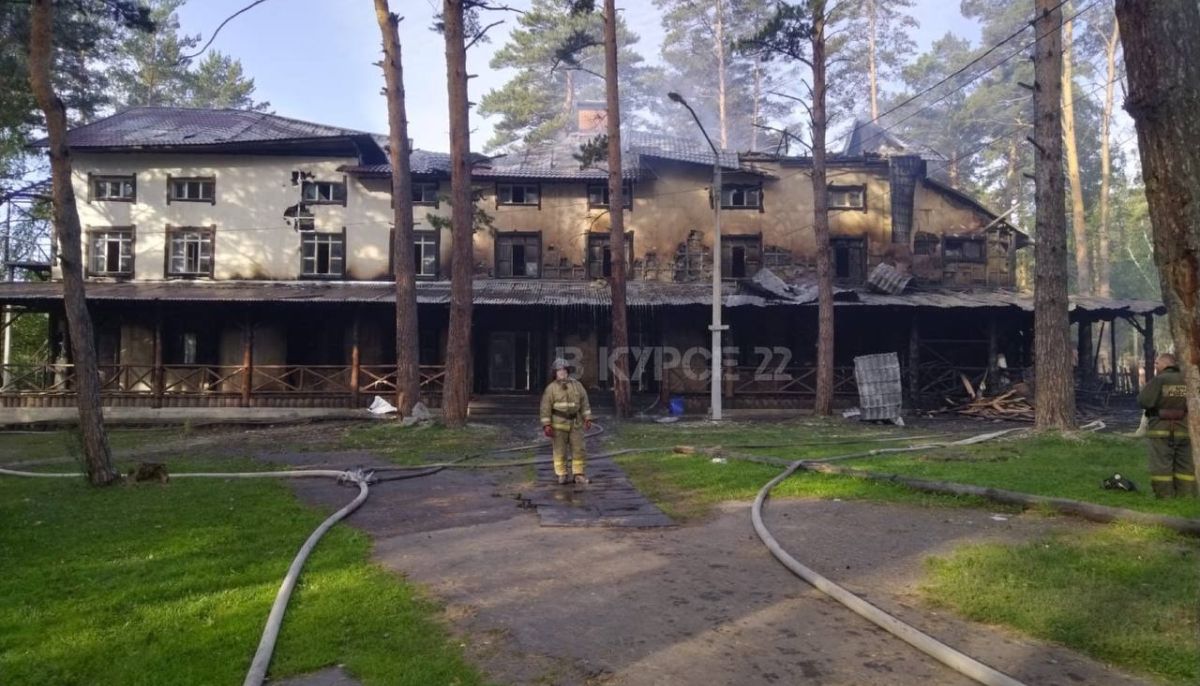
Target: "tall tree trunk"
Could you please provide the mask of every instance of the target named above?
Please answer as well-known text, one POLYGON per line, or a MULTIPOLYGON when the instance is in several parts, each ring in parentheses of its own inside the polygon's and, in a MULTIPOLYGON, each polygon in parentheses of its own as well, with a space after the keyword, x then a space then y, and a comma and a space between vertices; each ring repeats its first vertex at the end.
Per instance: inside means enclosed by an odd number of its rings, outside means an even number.
POLYGON ((629 354, 628 316, 626 304, 626 262, 621 138, 617 30, 617 19, 614 0, 605 0, 604 8, 605 32, 605 71, 608 147, 608 167, 611 269, 611 321, 610 344, 612 351, 614 408, 617 417, 624 418, 632 415, 631 389, 628 358, 629 354))
POLYGON ((473 210, 469 157, 470 133, 469 124, 464 17, 464 0, 443 0, 443 16, 448 85, 451 168, 451 299, 446 361, 446 378, 443 394, 443 420, 449 426, 463 426, 466 421, 471 392, 471 358, 473 239, 473 210))
POLYGON ((813 25, 811 41, 812 51, 812 159, 813 163, 812 182, 814 201, 814 223, 818 286, 818 325, 817 378, 814 411, 816 415, 828 415, 832 413, 834 373, 834 311, 826 165, 826 131, 827 127, 826 88, 825 1, 816 0, 812 3, 813 25))
POLYGON ((750 151, 757 151, 758 147, 759 128, 758 127, 761 111, 762 89, 762 61, 761 56, 755 56, 753 66, 753 98, 750 125, 750 151))
POLYGON ((53 90, 51 68, 53 61, 53 0, 33 0, 32 7, 29 61, 30 88, 45 116, 52 177, 53 221, 60 250, 59 256, 64 286, 64 304, 74 365, 76 390, 86 474, 92 485, 109 485, 116 479, 102 413, 100 383, 92 322, 87 306, 82 265, 81 227, 72 182, 71 160, 67 140, 66 106, 53 90))
POLYGON ((396 400, 399 415, 409 415, 420 394, 418 327, 413 227, 413 208, 410 167, 410 148, 403 77, 402 54, 398 31, 399 17, 389 11, 388 0, 375 0, 376 17, 381 31, 384 54, 382 65, 385 77, 389 124, 389 150, 392 176, 393 224, 392 259, 395 279, 396 381, 396 400))
POLYGON ((1035 0, 1036 15, 1034 30, 1036 36, 1035 55, 1034 125, 1036 206, 1035 279, 1035 424, 1038 429, 1071 429, 1075 423, 1073 377, 1068 308, 1065 199, 1062 168, 1063 118, 1059 111, 1062 100, 1063 79, 1061 3, 1051 0, 1035 0))
POLYGON ((1101 185, 1099 203, 1099 221, 1097 247, 1097 294, 1105 298, 1111 297, 1110 230, 1111 138, 1111 128, 1115 89, 1117 48, 1119 43, 1119 24, 1114 16, 1111 33, 1105 42, 1106 62, 1106 80, 1105 97, 1101 121, 1101 147, 1100 151, 1101 171, 1101 185))
MULTIPOLYGON (((1017 136, 1011 136, 1005 154, 1006 171, 1005 176, 1005 194, 1006 208, 1011 208, 1020 204, 1020 188, 1021 180, 1018 141, 1017 136)), ((1014 215, 1019 214, 1019 210, 1015 210, 1014 215)))
POLYGON ((714 36, 714 48, 717 62, 718 90, 718 108, 720 135, 720 144, 723 150, 729 146, 727 106, 727 62, 726 53, 724 5, 723 0, 716 0, 715 7, 714 36))
MULTIPOLYGON (((1154 239, 1154 257, 1159 270, 1161 287, 1168 310, 1177 359, 1184 374, 1188 401, 1188 423, 1192 446, 1200 445, 1200 148, 1195 143, 1200 140, 1200 89, 1200 41, 1200 5, 1190 0, 1163 0, 1156 2, 1117 0, 1116 7, 1130 88, 1126 106, 1135 123, 1154 239)), ((1200 460, 1196 460, 1196 473, 1200 477, 1200 460)))
POLYGON ((1062 83, 1063 81, 1061 116, 1066 150, 1067 172, 1070 185, 1075 262, 1076 266, 1076 291, 1083 294, 1091 293, 1093 289, 1090 248, 1089 248, 1075 125, 1074 106, 1072 48, 1073 34, 1072 21, 1068 20, 1063 25, 1062 83))
POLYGON ((564 93, 562 113, 566 128, 570 130, 575 124, 572 119, 574 113, 575 101, 574 74, 573 70, 568 69, 565 73, 564 84, 564 93))
POLYGON ((867 0, 868 30, 868 70, 870 113, 872 122, 879 118, 878 98, 877 40, 878 11, 877 0, 867 0))

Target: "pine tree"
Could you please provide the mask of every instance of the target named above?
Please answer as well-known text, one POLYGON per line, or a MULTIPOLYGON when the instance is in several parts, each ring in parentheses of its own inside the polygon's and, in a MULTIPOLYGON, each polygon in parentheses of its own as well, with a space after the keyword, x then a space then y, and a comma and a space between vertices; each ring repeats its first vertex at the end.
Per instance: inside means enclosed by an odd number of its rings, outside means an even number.
POLYGON ((246 78, 240 61, 217 51, 207 53, 194 70, 187 75, 187 93, 182 102, 191 107, 245 109, 259 111, 269 109, 271 103, 257 101, 252 97, 255 90, 254 78, 246 78))
POLYGON ((858 82, 864 80, 868 98, 870 120, 877 120, 880 115, 880 102, 883 98, 883 83, 898 78, 917 47, 910 34, 917 26, 917 22, 908 12, 915 0, 853 0, 842 10, 848 17, 848 35, 852 37, 843 51, 858 82))
MULTIPOLYGON (((522 14, 507 43, 496 52, 490 63, 492 69, 517 69, 517 74, 504 85, 485 94, 480 100, 478 112, 481 116, 499 116, 493 136, 485 146, 490 150, 497 150, 521 143, 527 144, 548 139, 571 127, 576 102, 580 100, 604 100, 603 20, 598 13, 573 11, 575 3, 570 0, 534 0, 530 9, 522 14)), ((630 112, 643 108, 650 94, 650 71, 633 48, 638 39, 618 18, 619 64, 623 111, 630 112)))
POLYGON ((254 79, 246 78, 240 61, 218 52, 209 52, 197 66, 189 55, 200 45, 201 36, 181 33, 177 10, 185 0, 151 0, 148 4, 155 31, 129 34, 122 43, 114 79, 117 91, 116 102, 123 107, 145 106, 220 107, 259 110, 267 109, 270 103, 254 101, 254 79))
MULTIPOLYGON (((782 87, 781 80, 786 77, 778 62, 765 62, 760 54, 747 54, 733 49, 737 43, 750 35, 769 18, 773 4, 765 0, 655 0, 662 13, 662 23, 665 33, 661 54, 665 67, 660 90, 680 93, 695 110, 703 125, 723 148, 742 150, 757 148, 761 137, 761 124, 786 119, 790 111, 788 104, 771 92, 782 87)), ((652 102, 668 130, 689 138, 697 136, 690 114, 660 98, 652 102)))
POLYGON ((818 296, 818 334, 816 384, 814 412, 819 415, 829 415, 832 411, 835 352, 834 310, 826 161, 826 135, 829 122, 828 112, 827 81, 830 58, 843 43, 839 41, 829 43, 825 37, 830 30, 828 9, 825 0, 809 0, 799 4, 778 3, 774 14, 757 32, 739 43, 739 49, 760 54, 769 59, 776 58, 807 65, 811 72, 811 103, 809 107, 812 157, 813 227, 815 237, 818 296))
MULTIPOLYGON (((1200 139, 1200 94, 1195 85, 1200 82, 1200 45, 1194 38, 1200 34, 1200 6, 1193 2, 1141 2, 1117 0, 1116 11, 1121 27, 1120 35, 1127 64, 1130 91, 1126 106, 1135 121, 1153 231, 1155 259, 1168 312, 1176 356, 1185 379, 1188 402, 1188 429, 1193 446, 1200 444, 1200 254, 1200 151, 1195 142, 1200 139)), ((1200 461, 1196 461, 1195 472, 1200 476, 1200 461)))

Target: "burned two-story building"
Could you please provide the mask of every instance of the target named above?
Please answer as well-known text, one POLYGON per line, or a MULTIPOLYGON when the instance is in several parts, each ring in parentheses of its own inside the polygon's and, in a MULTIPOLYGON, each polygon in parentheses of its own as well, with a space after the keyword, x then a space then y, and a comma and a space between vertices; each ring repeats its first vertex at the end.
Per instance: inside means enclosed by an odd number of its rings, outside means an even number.
MULTIPOLYGON (((391 181, 386 142, 381 136, 246 111, 136 107, 69 132, 88 284, 107 401, 117 404, 359 406, 393 392, 394 348, 391 181)), ((816 334, 815 255, 811 159, 762 152, 722 153, 723 188, 712 188, 712 154, 702 143, 632 130, 623 136, 628 303, 635 358, 633 387, 646 403, 672 395, 688 397, 696 410, 706 406, 712 266, 720 259, 726 336, 724 392, 730 407, 803 406, 813 395, 816 334), (723 228, 719 251, 713 247, 713 206, 718 203, 723 228)), ((860 354, 897 351, 914 402, 1005 366, 1014 375, 1031 362, 1032 301, 1014 290, 1017 254, 1030 243, 1025 235, 976 200, 928 176, 923 158, 896 150, 868 149, 857 136, 848 151, 829 160, 828 195, 836 294, 837 393, 853 397, 852 357, 860 354)), ((607 387, 611 257, 606 167, 581 167, 578 149, 595 135, 599 112, 583 108, 574 132, 494 159, 478 156, 472 170, 478 220, 473 240, 473 381, 477 399, 535 392, 547 380, 550 360, 565 351, 576 358, 580 377, 591 389, 607 387)), ((411 157, 422 382, 429 403, 438 402, 447 339, 450 261, 448 155, 417 150, 411 157)), ((49 359, 43 364, 7 365, 1 402, 12 407, 72 403, 71 369, 57 268, 49 265, 50 280, 0 285, 0 303, 17 312, 48 312, 49 359)), ((1087 300, 1074 304, 1079 321, 1151 316, 1158 304, 1087 300)))

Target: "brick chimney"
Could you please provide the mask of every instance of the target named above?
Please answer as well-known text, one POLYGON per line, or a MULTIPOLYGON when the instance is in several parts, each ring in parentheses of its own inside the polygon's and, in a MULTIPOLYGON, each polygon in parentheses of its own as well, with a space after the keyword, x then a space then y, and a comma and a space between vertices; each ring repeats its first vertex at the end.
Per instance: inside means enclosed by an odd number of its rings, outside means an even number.
POLYGON ((604 133, 607 129, 607 114, 606 103, 602 101, 577 101, 576 106, 576 131, 583 133, 604 133))

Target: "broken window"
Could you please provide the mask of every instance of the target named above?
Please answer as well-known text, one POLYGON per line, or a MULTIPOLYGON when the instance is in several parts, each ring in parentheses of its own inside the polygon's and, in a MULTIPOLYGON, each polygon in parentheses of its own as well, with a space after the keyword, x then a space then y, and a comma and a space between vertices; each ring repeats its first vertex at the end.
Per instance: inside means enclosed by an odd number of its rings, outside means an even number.
POLYGON ((430 205, 437 207, 439 203, 438 195, 439 185, 438 181, 415 181, 411 183, 412 189, 412 200, 415 205, 430 205))
POLYGON ((721 263, 722 277, 736 279, 752 277, 758 272, 762 264, 761 233, 752 235, 730 235, 722 236, 721 241, 722 265, 721 263))
POLYGON ((861 238, 830 238, 830 245, 833 256, 834 276, 835 280, 853 283, 859 283, 864 281, 866 277, 866 249, 865 240, 861 238))
POLYGON ((914 240, 913 255, 921 255, 932 256, 937 254, 941 241, 938 235, 922 232, 918 232, 914 240))
POLYGON ((762 209, 762 185, 732 185, 726 184, 722 186, 721 199, 721 209, 762 209))
POLYGON ((540 278, 540 253, 541 237, 540 232, 511 232, 496 234, 496 276, 503 278, 540 278))
POLYGON ((179 178, 168 176, 168 203, 177 202, 206 202, 215 204, 215 177, 179 178))
POLYGON ((133 227, 113 227, 89 233, 90 252, 88 270, 91 275, 104 276, 133 276, 133 251, 134 231, 133 227))
POLYGON ((213 244, 214 232, 212 228, 174 227, 168 229, 168 243, 167 276, 193 277, 198 276, 213 276, 213 244))
POLYGON ((132 175, 117 176, 113 175, 90 176, 89 190, 90 194, 89 200, 132 202, 136 202, 136 177, 132 175))
MULTIPOLYGON (((609 278, 612 274, 612 256, 610 234, 597 232, 588 234, 587 276, 591 279, 609 278)), ((625 233, 624 247, 626 259, 627 273, 632 262, 633 231, 625 233)))
POLYGON ((435 230, 415 230, 414 235, 414 245, 415 273, 416 277, 434 279, 438 278, 439 264, 439 232, 435 230))
POLYGON ((302 182, 302 198, 304 202, 314 204, 331 204, 346 205, 346 185, 344 181, 337 182, 333 181, 313 181, 307 180, 302 182))
MULTIPOLYGON (((588 201, 589 209, 602 208, 608 208, 610 201, 610 195, 608 183, 595 183, 588 185, 588 201)), ((622 186, 622 206, 627 209, 631 209, 632 205, 633 186, 631 181, 625 180, 622 186)))
POLYGON ((984 238, 952 238, 946 237, 943 244, 943 256, 946 261, 965 262, 986 262, 986 254, 984 238))
POLYGON ((303 276, 325 278, 341 278, 344 274, 345 233, 321 233, 313 231, 306 231, 301 233, 302 239, 302 248, 301 252, 302 268, 301 272, 303 276))
POLYGON ((830 185, 828 189, 828 209, 835 210, 845 209, 854 210, 866 210, 866 189, 865 185, 850 186, 830 185))
POLYGON ((538 184, 499 183, 497 187, 497 205, 531 205, 540 206, 540 190, 538 184))

